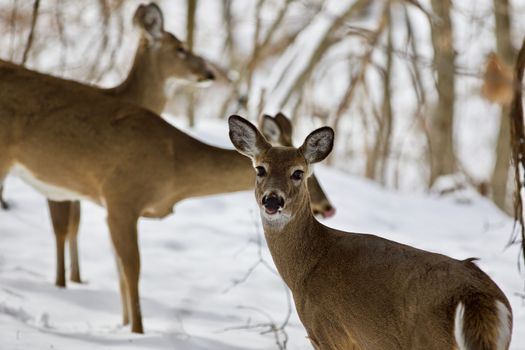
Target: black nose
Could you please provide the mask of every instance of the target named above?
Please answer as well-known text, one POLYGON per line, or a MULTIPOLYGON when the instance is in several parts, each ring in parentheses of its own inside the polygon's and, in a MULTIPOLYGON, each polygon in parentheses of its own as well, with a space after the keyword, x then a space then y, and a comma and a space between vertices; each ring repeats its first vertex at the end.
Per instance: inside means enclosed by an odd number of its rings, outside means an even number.
POLYGON ((206 79, 209 80, 215 80, 215 75, 210 71, 209 71, 206 76, 206 79))
POLYGON ((263 205, 268 211, 275 212, 284 206, 284 199, 280 196, 274 193, 272 193, 268 195, 263 197, 262 202, 263 205))

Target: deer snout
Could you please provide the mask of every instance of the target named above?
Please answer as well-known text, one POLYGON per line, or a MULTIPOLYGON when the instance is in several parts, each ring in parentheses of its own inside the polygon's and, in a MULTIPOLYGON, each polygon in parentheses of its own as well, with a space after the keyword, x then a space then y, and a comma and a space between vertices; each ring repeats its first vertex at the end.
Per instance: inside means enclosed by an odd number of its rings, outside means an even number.
POLYGON ((262 204, 265 209, 266 213, 272 215, 276 213, 284 207, 284 201, 283 197, 275 193, 270 193, 267 195, 263 196, 262 200, 262 204))

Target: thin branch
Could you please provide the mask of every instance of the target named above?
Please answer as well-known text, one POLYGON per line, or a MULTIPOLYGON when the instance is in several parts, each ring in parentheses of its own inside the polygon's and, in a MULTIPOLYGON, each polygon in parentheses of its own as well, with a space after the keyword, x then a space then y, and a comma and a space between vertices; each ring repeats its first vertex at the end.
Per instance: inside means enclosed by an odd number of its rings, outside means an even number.
POLYGON ((33 10, 30 30, 29 33, 26 45, 24 50, 22 60, 20 64, 25 65, 27 61, 29 53, 33 44, 34 32, 36 25, 39 11, 40 1, 41 0, 35 0, 33 4, 33 10))

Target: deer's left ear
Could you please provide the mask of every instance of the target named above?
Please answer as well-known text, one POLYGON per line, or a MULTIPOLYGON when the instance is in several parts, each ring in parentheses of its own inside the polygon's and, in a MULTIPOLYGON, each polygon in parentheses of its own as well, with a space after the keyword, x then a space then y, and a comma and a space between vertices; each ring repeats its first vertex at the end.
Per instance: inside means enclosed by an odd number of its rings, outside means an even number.
POLYGON ((135 24, 142 28, 148 39, 148 40, 153 41, 162 38, 164 31, 163 22, 163 15, 161 9, 155 3, 151 3, 147 5, 140 5, 137 9, 134 16, 133 20, 134 24, 135 24))
POLYGON ((271 148, 271 146, 253 124, 241 117, 236 115, 230 116, 228 121, 230 130, 229 135, 232 142, 235 147, 240 153, 253 159, 258 155, 271 148))
POLYGON ((314 131, 307 136, 303 144, 299 149, 305 158, 307 162, 311 164, 319 162, 325 159, 331 151, 333 147, 334 137, 334 131, 329 127, 323 127, 314 131))
POLYGON ((279 142, 281 135, 281 131, 279 126, 275 120, 271 116, 264 114, 262 118, 260 125, 260 129, 265 138, 270 142, 275 144, 275 143, 279 142))

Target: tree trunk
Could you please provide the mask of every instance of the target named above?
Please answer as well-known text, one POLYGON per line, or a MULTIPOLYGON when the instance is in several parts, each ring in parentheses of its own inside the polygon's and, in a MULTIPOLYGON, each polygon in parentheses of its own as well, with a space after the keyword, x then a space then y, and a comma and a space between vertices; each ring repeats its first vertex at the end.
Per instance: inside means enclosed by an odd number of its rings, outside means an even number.
MULTIPOLYGON (((512 210, 507 200, 508 184, 511 151, 510 148, 510 121, 508 117, 510 109, 509 105, 503 105, 501 109, 500 126, 496 148, 496 158, 491 180, 492 198, 495 204, 500 208, 510 214, 512 210)), ((510 10, 509 0, 493 0, 496 31, 497 55, 509 66, 513 66, 515 55, 515 50, 511 43, 510 22, 509 10, 510 10)))
POLYGON ((432 21, 432 41, 434 52, 434 67, 436 71, 437 81, 436 86, 438 94, 438 103, 435 109, 431 124, 430 137, 430 186, 440 176, 454 173, 456 169, 456 162, 454 150, 453 139, 454 106, 455 98, 455 73, 454 64, 455 56, 453 44, 453 33, 450 15, 451 7, 451 0, 433 0, 431 1, 434 14, 437 18, 432 21))
MULTIPOLYGON (((196 14, 197 0, 187 0, 187 22, 186 24, 187 28, 187 32, 186 43, 189 50, 193 52, 194 40, 195 18, 196 14)), ((195 123, 195 119, 194 117, 195 111, 194 107, 195 103, 195 98, 194 91, 190 86, 187 92, 187 96, 186 100, 187 104, 187 113, 188 123, 190 127, 194 127, 195 123)))
POLYGON ((393 44, 392 31, 392 23, 389 5, 386 6, 384 14, 385 18, 385 22, 388 27, 386 35, 387 44, 386 53, 387 58, 385 68, 383 72, 383 99, 380 114, 377 118, 377 122, 378 126, 373 148, 368 154, 365 169, 365 176, 370 179, 378 181, 384 185, 386 182, 386 169, 390 150, 392 127, 393 118, 392 117, 391 95, 390 84, 391 86, 393 44))

